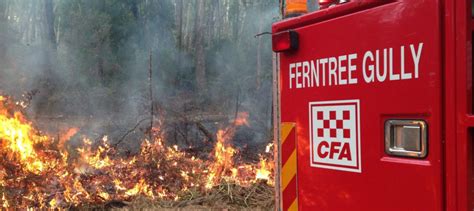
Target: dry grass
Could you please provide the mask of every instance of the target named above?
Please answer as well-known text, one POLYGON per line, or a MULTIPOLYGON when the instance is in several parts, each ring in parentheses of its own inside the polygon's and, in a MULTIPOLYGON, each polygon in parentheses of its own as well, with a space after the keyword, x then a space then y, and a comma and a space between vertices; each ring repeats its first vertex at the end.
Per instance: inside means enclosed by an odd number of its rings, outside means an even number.
POLYGON ((80 210, 115 210, 119 211, 138 210, 151 210, 174 211, 179 211, 184 210, 189 211, 212 210, 274 210, 274 188, 268 185, 263 181, 252 185, 249 187, 244 187, 224 181, 219 185, 209 191, 204 193, 188 191, 175 201, 152 200, 147 198, 137 198, 130 202, 111 202, 102 206, 86 207, 81 208, 80 210))

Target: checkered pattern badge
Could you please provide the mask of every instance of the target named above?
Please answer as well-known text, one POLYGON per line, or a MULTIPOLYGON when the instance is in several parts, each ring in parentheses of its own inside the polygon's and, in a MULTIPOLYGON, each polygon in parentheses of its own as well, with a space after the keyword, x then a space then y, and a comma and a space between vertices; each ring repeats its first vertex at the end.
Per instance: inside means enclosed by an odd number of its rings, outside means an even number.
POLYGON ((311 166, 315 167, 355 172, 361 172, 360 144, 359 113, 359 100, 346 100, 342 101, 329 101, 313 102, 309 104, 310 110, 310 126, 311 130, 310 134, 311 154, 311 166))

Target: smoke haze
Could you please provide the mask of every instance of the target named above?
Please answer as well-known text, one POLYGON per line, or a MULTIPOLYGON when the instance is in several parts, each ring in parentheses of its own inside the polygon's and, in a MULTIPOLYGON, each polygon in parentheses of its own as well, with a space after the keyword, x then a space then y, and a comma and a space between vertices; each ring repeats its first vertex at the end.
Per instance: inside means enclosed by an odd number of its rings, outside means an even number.
POLYGON ((165 0, 157 1, 108 0, 94 1, 25 0, 17 1, 5 0, 0 3, 0 94, 12 95, 31 104, 27 109, 28 115, 35 119, 43 130, 55 132, 71 127, 81 127, 80 135, 98 137, 109 135, 111 140, 120 140, 129 129, 137 128, 123 139, 123 145, 133 149, 138 145, 137 141, 149 131, 150 102, 149 73, 150 65, 152 72, 152 81, 154 124, 160 124, 168 142, 184 146, 196 146, 204 144, 205 135, 203 128, 214 133, 221 124, 231 124, 238 112, 248 112, 251 125, 238 128, 234 144, 245 149, 264 144, 271 140, 271 44, 269 36, 253 37, 259 32, 270 31, 271 22, 278 20, 278 1, 263 0, 259 1, 240 0, 204 1, 165 0))

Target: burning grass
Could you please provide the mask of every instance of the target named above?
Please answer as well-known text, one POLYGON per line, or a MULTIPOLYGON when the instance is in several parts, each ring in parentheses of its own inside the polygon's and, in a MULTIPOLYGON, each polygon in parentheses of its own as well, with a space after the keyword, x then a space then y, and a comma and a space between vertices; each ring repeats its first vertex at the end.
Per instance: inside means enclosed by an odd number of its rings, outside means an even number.
POLYGON ((263 181, 255 183, 247 187, 245 187, 232 183, 223 180, 222 183, 214 187, 210 190, 206 192, 190 192, 183 193, 183 197, 179 201, 169 200, 161 200, 157 201, 144 197, 139 197, 130 202, 114 201, 98 206, 83 207, 90 209, 108 210, 110 209, 117 210, 155 209, 166 210, 173 210, 180 209, 187 210, 220 209, 233 209, 270 210, 274 207, 274 196, 273 187, 263 181))
POLYGON ((105 135, 99 143, 95 143, 88 138, 84 138, 81 148, 70 150, 66 149, 67 141, 80 129, 72 128, 58 138, 40 133, 23 115, 17 105, 11 98, 1 96, 0 101, 0 202, 3 208, 77 208, 83 207, 108 208, 126 206, 130 208, 159 207, 209 206, 218 207, 253 207, 268 208, 273 206, 273 165, 270 145, 258 163, 235 162, 235 155, 239 153, 229 142, 234 134, 237 124, 247 124, 246 115, 239 115, 235 125, 220 129, 217 134, 217 140, 209 159, 200 159, 182 151, 176 146, 166 146, 157 127, 153 140, 143 140, 138 154, 125 156, 118 153, 116 149, 110 146, 108 139, 105 135))

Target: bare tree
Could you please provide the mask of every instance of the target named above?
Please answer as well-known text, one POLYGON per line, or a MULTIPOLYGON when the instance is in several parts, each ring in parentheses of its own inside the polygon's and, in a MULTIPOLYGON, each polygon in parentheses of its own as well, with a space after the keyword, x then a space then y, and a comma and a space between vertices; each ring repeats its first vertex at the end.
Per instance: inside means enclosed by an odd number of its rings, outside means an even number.
POLYGON ((207 84, 206 75, 206 62, 205 45, 206 43, 205 36, 207 25, 205 10, 205 1, 201 0, 197 2, 197 8, 195 21, 195 62, 196 68, 195 70, 197 87, 199 92, 204 92, 206 88, 207 84))
POLYGON ((47 36, 46 36, 48 41, 52 46, 53 50, 57 48, 56 43, 56 37, 54 27, 54 17, 53 4, 53 0, 45 0, 45 10, 46 28, 46 32, 47 36))
POLYGON ((183 0, 177 0, 176 7, 176 20, 177 24, 176 27, 178 32, 177 35, 177 46, 180 48, 184 47, 183 46, 183 5, 183 0))

